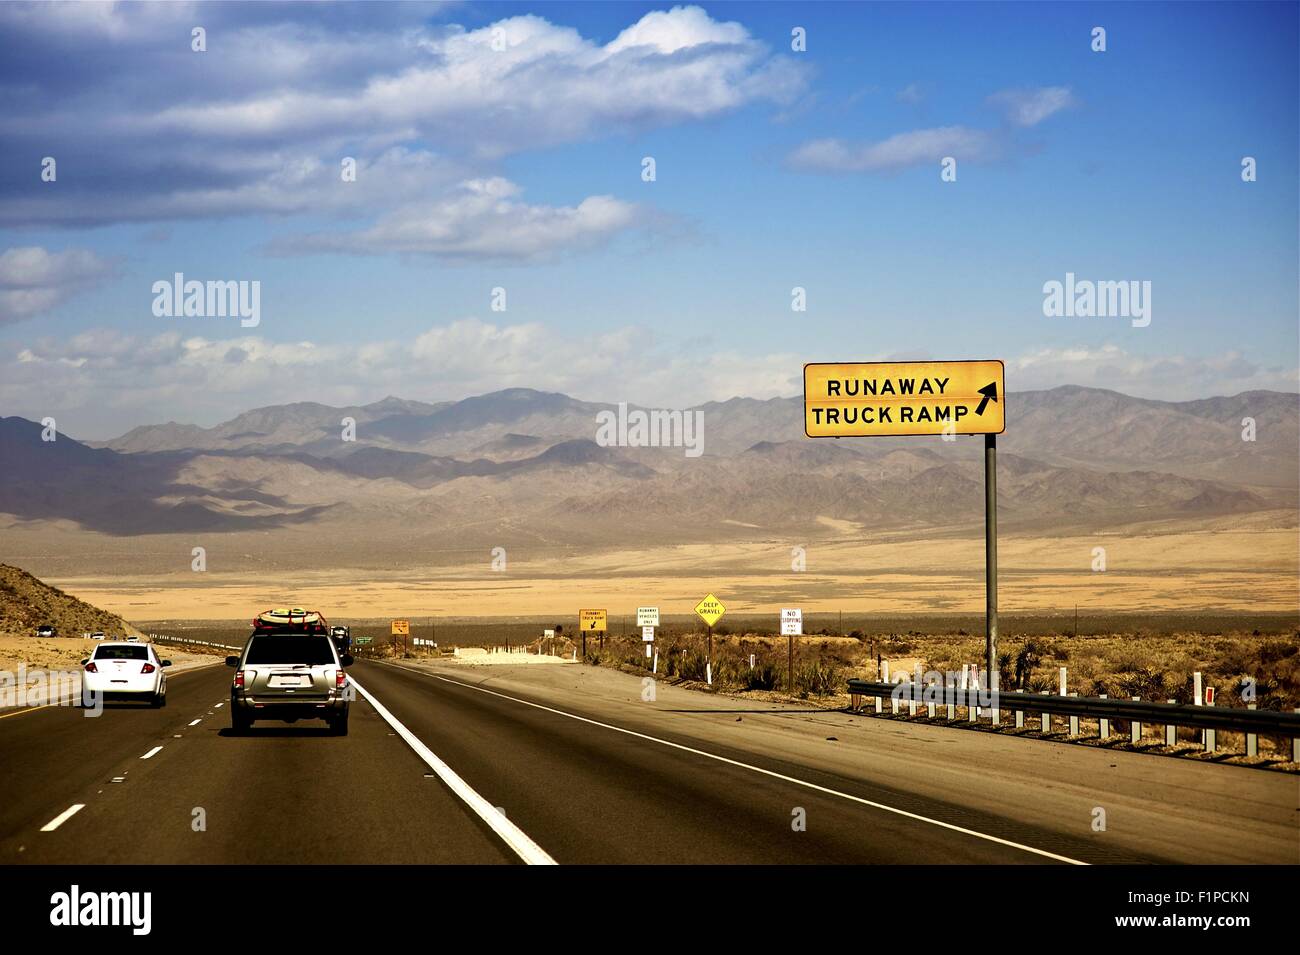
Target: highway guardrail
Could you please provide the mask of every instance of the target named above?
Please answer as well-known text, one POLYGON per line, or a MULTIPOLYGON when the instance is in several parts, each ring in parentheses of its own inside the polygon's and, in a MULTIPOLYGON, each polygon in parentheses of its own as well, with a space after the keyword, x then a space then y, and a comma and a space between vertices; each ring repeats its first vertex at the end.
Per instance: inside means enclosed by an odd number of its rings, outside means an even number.
POLYGON ((1083 716, 1099 720, 1099 736, 1108 739, 1111 720, 1130 722, 1131 741, 1137 743, 1142 737, 1142 723, 1164 725, 1166 745, 1175 745, 1177 727, 1205 729, 1205 750, 1216 751, 1215 731, 1239 732, 1245 735, 1247 755, 1257 755, 1257 737, 1261 734, 1292 739, 1292 762, 1300 762, 1300 708, 1293 712, 1103 697, 980 690, 948 684, 919 684, 913 681, 879 682, 855 679, 848 680, 851 711, 859 712, 864 698, 876 698, 876 712, 882 712, 885 698, 891 700, 891 710, 896 714, 900 703, 907 703, 909 715, 916 715, 918 705, 925 705, 931 717, 939 705, 946 706, 948 719, 954 720, 956 707, 965 707, 973 721, 981 710, 987 711, 994 725, 999 725, 1004 710, 1014 714, 1016 728, 1022 728, 1026 711, 1040 713, 1042 732, 1049 732, 1051 715, 1069 716, 1071 735, 1078 735, 1078 719, 1083 716))

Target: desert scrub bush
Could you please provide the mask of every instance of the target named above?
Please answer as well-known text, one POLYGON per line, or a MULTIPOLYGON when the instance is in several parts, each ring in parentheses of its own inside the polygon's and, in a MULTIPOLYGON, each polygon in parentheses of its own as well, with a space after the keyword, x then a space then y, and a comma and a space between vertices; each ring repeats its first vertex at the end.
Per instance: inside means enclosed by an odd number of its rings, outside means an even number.
POLYGON ((674 674, 684 680, 703 681, 707 678, 706 666, 707 662, 705 654, 697 650, 685 650, 676 655, 674 662, 674 674))
POLYGON ((818 660, 809 662, 797 663, 795 669, 795 688, 800 696, 815 695, 830 695, 843 689, 843 682, 840 678, 840 667, 834 663, 818 660))
POLYGON ((756 666, 751 670, 747 668, 742 677, 741 685, 748 690, 772 690, 781 685, 783 673, 771 663, 764 663, 756 666))
POLYGON ((1163 701, 1169 698, 1169 693, 1171 688, 1169 676, 1165 671, 1150 667, 1139 667, 1119 674, 1115 678, 1118 695, 1129 697, 1136 696, 1148 701, 1163 701))

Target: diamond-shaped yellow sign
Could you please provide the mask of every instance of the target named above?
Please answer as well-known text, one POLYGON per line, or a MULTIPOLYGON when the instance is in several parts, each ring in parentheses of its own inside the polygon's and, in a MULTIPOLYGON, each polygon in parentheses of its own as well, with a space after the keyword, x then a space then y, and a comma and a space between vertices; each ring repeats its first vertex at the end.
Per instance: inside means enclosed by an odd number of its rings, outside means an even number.
POLYGON ((712 627, 726 613, 726 607, 710 592, 695 606, 694 611, 708 626, 712 627))

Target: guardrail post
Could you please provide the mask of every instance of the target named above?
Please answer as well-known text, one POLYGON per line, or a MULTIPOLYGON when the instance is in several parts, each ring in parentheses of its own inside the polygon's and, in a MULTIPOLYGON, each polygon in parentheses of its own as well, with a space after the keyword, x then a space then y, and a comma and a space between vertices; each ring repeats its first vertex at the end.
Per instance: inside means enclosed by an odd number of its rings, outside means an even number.
MULTIPOLYGON (((1131 744, 1135 746, 1140 742, 1142 735, 1142 725, 1140 721, 1135 719, 1131 724, 1131 744)), ((1130 698, 1134 701, 1140 701, 1140 696, 1134 696, 1130 698)))
MULTIPOLYGON (((1245 733, 1246 756, 1258 756, 1257 734, 1253 733, 1245 733)), ((1251 702, 1246 705, 1249 710, 1256 710, 1256 702, 1251 702)))
MULTIPOLYGON (((1205 749, 1206 753, 1216 753, 1216 730, 1211 728, 1204 729, 1205 749)), ((1212 706, 1215 704, 1211 702, 1207 706, 1212 706)))
MULTIPOLYGON (((1099 739, 1104 740, 1108 738, 1110 734, 1110 720, 1104 717, 1099 717, 1099 739)), ((1099 694, 1099 699, 1106 699, 1108 694, 1099 694)))
MULTIPOLYGON (((1017 709, 1015 711, 1015 725, 1017 729, 1022 729, 1024 725, 1024 714, 1023 710, 1017 709)), ((1017 693, 1023 693, 1022 689, 1018 688, 1014 691, 1017 693)))
POLYGON ((875 696, 875 713, 878 715, 882 713, 883 706, 883 702, 881 696, 875 696))
MULTIPOLYGON (((1075 737, 1079 735, 1079 718, 1076 714, 1069 717, 1069 732, 1071 737, 1075 737)), ((1073 697, 1077 697, 1079 693, 1075 692, 1075 693, 1068 694, 1073 697)))
MULTIPOLYGON (((1202 676, 1201 672, 1197 671, 1193 673, 1194 680, 1193 701, 1193 705, 1200 706, 1203 702, 1203 695, 1202 676)), ((1205 732, 1203 729, 1199 731, 1199 738, 1201 742, 1205 742, 1205 732)))
MULTIPOLYGON (((1165 746, 1172 748, 1176 746, 1177 739, 1176 734, 1177 728, 1175 724, 1165 724, 1165 746)), ((1171 698, 1166 701, 1172 705, 1176 701, 1171 698)))
MULTIPOLYGON (((1300 763, 1300 737, 1292 737, 1292 746, 1291 761, 1294 763, 1300 763)), ((1295 713, 1300 714, 1300 706, 1294 709, 1295 713)))
POLYGON ((927 702, 927 713, 929 719, 934 719, 936 715, 936 703, 934 700, 934 692, 933 690, 934 684, 932 684, 927 688, 930 692, 928 693, 929 699, 927 702))
POLYGON ((1048 735, 1051 731, 1051 720, 1049 712, 1042 712, 1040 715, 1040 722, 1041 732, 1048 735))
POLYGON ((908 712, 909 717, 915 717, 917 713, 917 709, 918 705, 916 697, 916 693, 918 684, 914 680, 909 682, 909 689, 908 712))

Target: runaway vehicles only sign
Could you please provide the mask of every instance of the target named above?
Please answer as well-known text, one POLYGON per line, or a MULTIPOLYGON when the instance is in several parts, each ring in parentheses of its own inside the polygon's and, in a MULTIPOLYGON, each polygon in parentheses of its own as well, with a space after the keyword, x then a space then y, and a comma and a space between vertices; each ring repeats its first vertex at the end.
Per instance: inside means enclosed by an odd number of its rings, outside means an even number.
POLYGON ((603 632, 607 631, 607 611, 603 609, 581 609, 580 614, 580 625, 582 631, 590 631, 603 632))
POLYGON ((695 606, 694 611, 709 627, 714 626, 719 619, 725 614, 727 608, 710 592, 695 606))
POLYGON ((1000 360, 855 363, 809 363, 804 366, 805 433, 810 437, 969 434, 999 434, 1005 430, 1004 367, 1000 360))
POLYGON ((637 612, 637 625, 641 627, 658 627, 660 624, 658 607, 638 607, 637 612))

